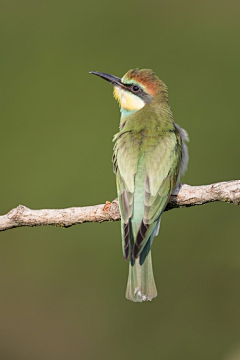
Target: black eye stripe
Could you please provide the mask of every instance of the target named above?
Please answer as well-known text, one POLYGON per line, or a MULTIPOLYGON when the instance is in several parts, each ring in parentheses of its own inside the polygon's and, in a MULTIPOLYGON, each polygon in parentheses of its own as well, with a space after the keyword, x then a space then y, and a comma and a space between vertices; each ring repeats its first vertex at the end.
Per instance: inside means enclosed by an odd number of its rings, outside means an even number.
POLYGON ((148 94, 139 86, 133 83, 129 84, 123 84, 126 90, 127 90, 140 98, 146 103, 152 103, 150 102, 154 99, 153 98, 150 94, 148 94), (137 87, 137 89, 133 89, 136 87, 137 87))
POLYGON ((133 93, 138 93, 138 95, 142 93, 142 94, 145 93, 143 89, 139 86, 133 83, 132 84, 128 84, 124 85, 127 86, 128 90, 133 93))

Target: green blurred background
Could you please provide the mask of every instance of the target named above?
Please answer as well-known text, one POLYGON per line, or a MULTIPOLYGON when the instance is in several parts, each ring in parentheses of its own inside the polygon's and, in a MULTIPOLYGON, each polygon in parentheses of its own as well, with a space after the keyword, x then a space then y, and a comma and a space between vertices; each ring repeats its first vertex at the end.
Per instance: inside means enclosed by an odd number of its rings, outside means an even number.
MULTIPOLYGON (((35 209, 91 205, 114 199, 116 195, 115 182, 111 163, 113 134, 118 131, 119 111, 117 103, 112 99, 112 86, 88 73, 91 69, 121 76, 131 67, 150 67, 168 84, 171 106, 177 123, 188 130, 191 141, 189 145, 190 157, 189 169, 183 181, 192 185, 197 185, 239 178, 240 50, 240 1, 156 1, 78 1, 2 0, 0 13, 1 141, 0 213, 4 214, 20 203, 35 209)), ((0 234, 0 360, 148 359, 179 360, 239 360, 240 328, 240 268, 239 207, 217 203, 189 209, 174 210, 164 214, 160 234, 153 244, 154 271, 159 295, 152 303, 134 304, 124 299, 128 267, 122 256, 119 223, 85 224, 66 229, 50 227, 13 229, 0 234)))

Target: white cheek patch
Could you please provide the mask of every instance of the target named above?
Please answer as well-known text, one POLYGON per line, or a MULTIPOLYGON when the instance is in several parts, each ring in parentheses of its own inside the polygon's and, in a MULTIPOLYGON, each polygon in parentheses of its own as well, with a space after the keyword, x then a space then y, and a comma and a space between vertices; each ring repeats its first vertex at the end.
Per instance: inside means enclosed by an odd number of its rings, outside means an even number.
POLYGON ((142 99, 135 95, 130 92, 129 92, 117 87, 115 87, 114 92, 116 94, 114 94, 117 99, 119 102, 121 108, 125 110, 132 111, 136 110, 135 111, 139 110, 145 106, 145 102, 142 99))

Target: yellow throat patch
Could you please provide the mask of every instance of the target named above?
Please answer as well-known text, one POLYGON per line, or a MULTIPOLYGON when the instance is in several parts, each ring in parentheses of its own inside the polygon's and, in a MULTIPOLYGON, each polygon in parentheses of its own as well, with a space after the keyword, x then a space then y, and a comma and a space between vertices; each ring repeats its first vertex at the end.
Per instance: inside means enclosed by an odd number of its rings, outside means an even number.
POLYGON ((113 94, 115 99, 118 101, 120 108, 129 111, 135 111, 139 110, 145 106, 145 102, 137 96, 128 91, 125 90, 120 88, 121 87, 114 86, 113 94))

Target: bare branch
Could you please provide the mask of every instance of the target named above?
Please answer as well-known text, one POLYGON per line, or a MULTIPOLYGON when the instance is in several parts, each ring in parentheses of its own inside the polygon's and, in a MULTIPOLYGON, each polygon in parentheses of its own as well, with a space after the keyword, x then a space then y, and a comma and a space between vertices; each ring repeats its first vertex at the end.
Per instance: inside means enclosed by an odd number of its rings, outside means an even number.
MULTIPOLYGON (((69 227, 73 225, 88 222, 94 222, 115 221, 120 219, 118 200, 116 199, 111 202, 107 201, 105 204, 83 207, 75 207, 64 209, 54 209, 32 210, 24 206, 20 205, 7 213, 6 215, 0 216, 0 231, 23 226, 39 226, 52 225, 64 227, 69 227)), ((217 201, 227 202, 238 205, 240 204, 240 180, 236 180, 234 181, 222 182, 209 185, 199 186, 191 186, 184 184, 179 184, 174 190, 167 206, 166 211, 174 208, 195 206, 217 201)))

